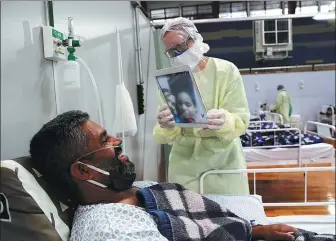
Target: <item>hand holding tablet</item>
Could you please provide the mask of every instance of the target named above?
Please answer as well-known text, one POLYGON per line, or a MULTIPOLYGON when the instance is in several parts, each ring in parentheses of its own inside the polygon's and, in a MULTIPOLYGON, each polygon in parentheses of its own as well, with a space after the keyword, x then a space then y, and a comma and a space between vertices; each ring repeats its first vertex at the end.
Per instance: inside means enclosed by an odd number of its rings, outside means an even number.
POLYGON ((163 128, 170 129, 174 127, 175 125, 174 117, 173 116, 170 110, 167 106, 164 106, 159 112, 157 119, 158 122, 162 129, 163 128))
POLYGON ((219 130, 220 129, 224 126, 225 122, 225 110, 223 109, 211 109, 207 114, 208 123, 207 125, 207 129, 215 130, 219 130))

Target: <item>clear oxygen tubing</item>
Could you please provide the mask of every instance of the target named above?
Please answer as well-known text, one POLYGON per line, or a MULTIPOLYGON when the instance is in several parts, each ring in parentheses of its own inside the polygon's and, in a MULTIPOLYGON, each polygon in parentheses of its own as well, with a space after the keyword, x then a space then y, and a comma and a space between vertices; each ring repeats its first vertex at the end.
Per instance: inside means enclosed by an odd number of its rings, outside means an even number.
MULTIPOLYGON (((119 82, 120 88, 123 81, 123 75, 122 58, 121 49, 120 34, 117 26, 116 30, 117 42, 117 50, 118 62, 119 82)), ((121 105, 121 120, 122 134, 123 148, 123 152, 126 153, 126 144, 124 128, 124 122, 123 109, 121 105)), ((123 99, 123 95, 122 97, 123 92, 121 90, 120 97, 122 101, 123 99)), ((122 103, 121 101, 120 103, 122 103)))
POLYGON ((102 126, 104 126, 103 119, 101 100, 97 86, 96 82, 92 73, 90 69, 87 65, 84 60, 77 56, 77 61, 82 64, 87 71, 91 80, 93 88, 95 94, 98 107, 99 120, 99 124, 102 126))

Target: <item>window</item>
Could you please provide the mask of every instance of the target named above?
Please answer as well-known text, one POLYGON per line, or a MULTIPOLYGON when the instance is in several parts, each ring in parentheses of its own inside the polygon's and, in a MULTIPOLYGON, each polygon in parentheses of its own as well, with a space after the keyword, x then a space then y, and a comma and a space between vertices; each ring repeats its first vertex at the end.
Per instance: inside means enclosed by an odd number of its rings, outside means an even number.
POLYGON ((255 16, 262 16, 266 15, 266 13, 264 3, 263 1, 252 1, 250 3, 250 7, 251 11, 250 13, 252 17, 255 16))
POLYGON ((164 9, 159 9, 157 10, 151 10, 151 19, 164 19, 165 17, 165 13, 164 9))
POLYGON ((182 15, 184 16, 188 16, 197 15, 197 11, 196 6, 183 6, 182 9, 182 15))
POLYGON ((232 2, 232 15, 231 13, 232 18, 247 17, 246 6, 246 2, 232 2))
POLYGON ((220 14, 219 15, 220 18, 229 18, 231 17, 230 8, 230 3, 220 3, 219 10, 220 14))
POLYGON ((274 20, 263 20, 264 40, 264 45, 270 45, 285 44, 289 43, 289 20, 287 19, 276 19, 274 20))
POLYGON ((198 5, 197 8, 198 14, 211 14, 212 12, 212 5, 198 5))
POLYGON ((179 16, 179 8, 166 8, 165 11, 165 18, 174 18, 179 16))

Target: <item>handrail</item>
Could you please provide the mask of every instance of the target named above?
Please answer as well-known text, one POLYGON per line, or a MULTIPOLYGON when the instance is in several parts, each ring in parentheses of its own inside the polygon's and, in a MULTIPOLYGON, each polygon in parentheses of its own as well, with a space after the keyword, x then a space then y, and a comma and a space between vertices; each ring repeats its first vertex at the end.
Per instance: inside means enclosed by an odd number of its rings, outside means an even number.
POLYGON ((252 68, 247 68, 239 69, 239 71, 249 71, 251 72, 256 71, 269 70, 273 70, 290 69, 298 69, 303 68, 312 67, 312 71, 315 67, 321 67, 336 66, 336 63, 329 63, 327 64, 315 64, 303 65, 285 66, 268 67, 252 68))
POLYGON ((248 174, 253 173, 253 179, 254 195, 256 195, 256 173, 288 173, 303 172, 305 173, 304 178, 304 201, 302 202, 275 203, 263 203, 263 206, 267 207, 274 206, 321 206, 335 205, 335 201, 319 202, 308 202, 308 175, 309 171, 316 172, 335 172, 335 167, 294 167, 292 168, 271 168, 249 169, 245 169, 223 170, 210 170, 204 173, 200 176, 199 183, 199 193, 204 196, 204 181, 205 177, 209 175, 228 174, 248 174))
POLYGON ((336 128, 335 126, 324 123, 317 122, 313 121, 307 121, 304 127, 304 134, 315 134, 320 136, 324 138, 329 138, 327 139, 335 140, 335 138, 333 138, 333 136, 336 130, 336 128), (307 127, 308 127, 308 124, 313 125, 315 125, 318 129, 319 125, 321 127, 325 127, 330 129, 331 131, 331 137, 329 136, 321 136, 320 132, 319 134, 317 129, 317 133, 313 132, 314 131, 309 131, 307 127))

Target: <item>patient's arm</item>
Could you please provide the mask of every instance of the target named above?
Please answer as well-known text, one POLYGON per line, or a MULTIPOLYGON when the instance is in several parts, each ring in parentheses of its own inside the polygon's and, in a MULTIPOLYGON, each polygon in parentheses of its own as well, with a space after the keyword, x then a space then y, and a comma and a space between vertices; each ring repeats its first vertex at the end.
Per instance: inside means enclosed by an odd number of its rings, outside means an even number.
POLYGON ((266 240, 279 240, 290 241, 294 240, 294 236, 290 233, 294 232, 298 232, 298 229, 295 228, 284 224, 276 224, 272 225, 264 225, 256 226, 252 227, 252 238, 255 240, 261 239, 266 240))

